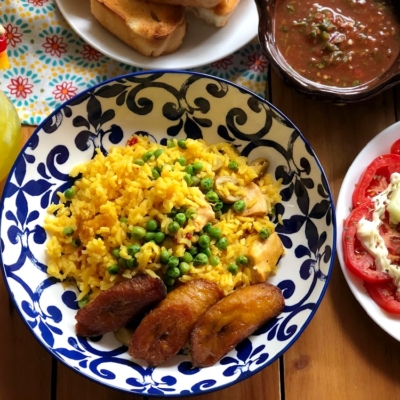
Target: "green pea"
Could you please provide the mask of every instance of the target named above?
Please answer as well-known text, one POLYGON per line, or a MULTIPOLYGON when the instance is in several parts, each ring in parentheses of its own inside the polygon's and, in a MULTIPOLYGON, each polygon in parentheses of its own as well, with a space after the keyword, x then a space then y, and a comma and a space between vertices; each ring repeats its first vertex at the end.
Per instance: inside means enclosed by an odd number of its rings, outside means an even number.
POLYGON ((203 231, 207 233, 209 233, 209 231, 212 227, 212 224, 208 222, 203 228, 203 231))
POLYGON ((117 275, 119 273, 119 269, 118 265, 114 264, 115 265, 109 266, 107 270, 110 275, 117 275))
POLYGON ((168 217, 173 218, 174 218, 179 211, 179 210, 174 207, 173 207, 169 213, 167 215, 168 217))
POLYGON ((173 278, 176 278, 180 276, 180 269, 177 267, 169 267, 166 271, 166 275, 173 278))
POLYGON ((220 261, 219 257, 218 257, 214 255, 212 255, 211 257, 210 255, 209 261, 210 265, 215 266, 217 266, 220 262, 220 261))
POLYGON ((246 206, 246 205, 245 201, 241 200, 238 200, 240 201, 236 201, 233 205, 233 208, 237 213, 241 213, 245 210, 246 206))
POLYGON ((192 247, 188 249, 187 248, 187 252, 191 254, 194 257, 198 252, 198 250, 196 246, 194 246, 192 247))
POLYGON ((214 211, 218 211, 222 210, 222 209, 224 205, 224 203, 220 200, 218 200, 212 207, 214 211))
POLYGON ((210 244, 210 237, 207 235, 202 235, 199 237, 198 244, 199 246, 203 248, 208 248, 210 244))
POLYGON ((131 236, 135 239, 139 240, 143 238, 145 236, 146 232, 146 230, 142 227, 138 226, 134 226, 131 230, 131 236))
POLYGON ((65 227, 63 230, 63 234, 66 236, 72 236, 74 232, 74 229, 71 227, 65 227))
POLYGON ((213 180, 210 178, 203 178, 200 182, 200 187, 204 192, 208 192, 209 191, 213 188, 213 180))
POLYGON ((211 252, 210 248, 204 248, 203 247, 202 252, 208 256, 206 257, 210 257, 212 253, 211 252))
POLYGON ((184 213, 179 213, 175 216, 174 221, 176 222, 181 226, 183 226, 184 225, 186 221, 186 217, 184 213))
POLYGON ((206 265, 208 263, 208 259, 207 255, 203 253, 200 253, 195 256, 193 263, 195 266, 206 265))
POLYGON ((120 222, 126 224, 128 221, 129 220, 125 217, 121 217, 120 220, 120 222))
POLYGON ((271 209, 268 215, 268 216, 270 219, 274 218, 276 214, 276 210, 274 206, 272 207, 271 208, 271 209))
POLYGON ((174 222, 169 223, 167 227, 169 233, 174 234, 176 234, 178 231, 180 227, 179 223, 175 222, 177 221, 172 221, 174 222))
POLYGON ((134 160, 134 164, 141 166, 145 165, 144 164, 144 163, 143 159, 139 158, 134 160))
POLYGON ((179 260, 178 258, 174 256, 170 256, 170 258, 168 260, 167 265, 172 268, 177 267, 179 264, 179 260))
POLYGON ((180 157, 175 161, 177 162, 182 166, 186 166, 187 161, 185 157, 182 156, 180 157))
POLYGON ((197 213, 196 210, 192 209, 189 209, 185 211, 185 216, 187 220, 189 219, 193 219, 197 217, 197 213))
POLYGON ((181 261, 187 263, 189 263, 193 261, 193 255, 191 254, 187 251, 186 251, 181 258, 181 261))
POLYGON ((149 242, 153 240, 154 240, 155 234, 155 232, 146 232, 145 237, 144 235, 144 240, 145 242, 149 242))
POLYGON ((183 179, 184 179, 189 187, 193 186, 193 177, 191 175, 187 174, 186 174, 183 179))
POLYGON ((157 180, 160 176, 160 175, 159 171, 155 168, 152 168, 151 172, 153 180, 157 180))
POLYGON ((112 253, 113 257, 118 258, 120 257, 120 249, 118 248, 116 248, 112 250, 112 253))
POLYGON ((132 244, 127 247, 127 251, 130 256, 134 256, 136 254, 140 251, 141 247, 139 244, 132 244))
POLYGON ((169 277, 170 276, 165 276, 164 278, 164 282, 168 289, 170 289, 174 286, 175 282, 175 278, 169 277))
POLYGON ((83 308, 85 306, 89 303, 89 296, 87 295, 82 298, 83 299, 78 300, 78 306, 79 308, 83 308))
POLYGON ((222 215, 222 211, 220 210, 218 210, 214 212, 215 216, 216 219, 220 219, 222 215))
POLYGON ((120 257, 118 260, 118 266, 122 268, 123 269, 125 269, 127 266, 127 260, 124 258, 120 257))
POLYGON ((182 149, 187 149, 186 141, 182 139, 181 139, 176 143, 178 143, 178 147, 180 147, 182 149))
POLYGON ((220 239, 222 235, 222 232, 220 228, 216 227, 211 227, 208 231, 209 236, 214 239, 220 239))
POLYGON ((162 149, 157 149, 154 153, 154 157, 157 158, 165 151, 162 149))
POLYGON ((167 146, 169 148, 177 147, 176 146, 174 139, 170 139, 169 141, 168 139, 167 146))
POLYGON ((238 266, 236 264, 232 263, 228 265, 227 269, 232 275, 236 275, 238 272, 238 266))
POLYGON ((259 237, 264 240, 268 239, 270 235, 270 230, 267 228, 262 228, 259 233, 259 237))
POLYGON ((241 255, 236 258, 236 263, 239 265, 246 265, 248 262, 248 258, 245 256, 241 255))
POLYGON ((147 152, 142 156, 144 157, 142 157, 145 162, 149 161, 154 155, 154 152, 153 151, 149 151, 147 152))
POLYGON ((188 165, 187 167, 186 165, 185 171, 188 175, 193 176, 194 174, 194 170, 192 165, 188 165))
POLYGON ((228 168, 234 171, 237 171, 238 169, 238 163, 236 161, 232 160, 228 163, 228 168))
POLYGON ((192 186, 199 186, 200 182, 200 178, 199 178, 196 176, 192 176, 192 186))
POLYGON ((215 203, 218 202, 219 198, 218 194, 214 191, 211 190, 207 192, 205 196, 207 201, 211 203, 215 203))
POLYGON ((166 250, 162 250, 160 255, 160 259, 161 263, 166 264, 167 264, 168 261, 170 257, 170 253, 166 250))
POLYGON ((71 199, 75 196, 76 192, 75 189, 71 188, 69 188, 65 190, 64 195, 67 199, 71 199))
POLYGON ((223 237, 219 239, 218 240, 215 245, 218 249, 222 250, 226 250, 228 246, 228 240, 224 237, 223 237))
POLYGON ((72 241, 72 245, 75 247, 80 247, 82 243, 81 242, 79 238, 73 238, 72 241))
POLYGON ((161 244, 165 239, 165 234, 162 232, 156 232, 154 236, 154 240, 156 244, 161 244))
POLYGON ((158 228, 158 223, 155 219, 151 219, 146 223, 146 227, 147 231, 151 232, 155 232, 158 228))
POLYGON ((136 258, 135 257, 131 257, 133 258, 126 260, 126 264, 129 269, 131 269, 137 267, 138 263, 136 258))
POLYGON ((188 273, 190 270, 190 265, 186 262, 181 262, 179 265, 180 275, 184 275, 188 273))
POLYGON ((193 163, 193 168, 196 173, 200 172, 202 170, 203 166, 202 162, 197 161, 193 163))

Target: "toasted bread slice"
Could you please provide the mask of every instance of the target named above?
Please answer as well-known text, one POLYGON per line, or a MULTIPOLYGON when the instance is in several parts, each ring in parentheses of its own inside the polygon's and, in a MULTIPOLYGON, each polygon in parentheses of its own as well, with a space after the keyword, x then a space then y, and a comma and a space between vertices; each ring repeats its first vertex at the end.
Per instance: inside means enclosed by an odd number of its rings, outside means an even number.
POLYGON ((209 24, 214 25, 219 28, 225 26, 231 16, 239 4, 240 0, 222 0, 219 4, 212 8, 196 7, 188 7, 187 9, 196 15, 197 17, 202 19, 209 24))
POLYGON ((180 6, 190 7, 194 7, 211 8, 216 6, 222 1, 220 0, 151 0, 153 1, 161 4, 182 5, 180 6))
POLYGON ((173 52, 182 44, 186 31, 185 8, 181 6, 175 6, 155 3, 144 0, 91 0, 91 12, 104 28, 143 55, 156 57, 173 52))

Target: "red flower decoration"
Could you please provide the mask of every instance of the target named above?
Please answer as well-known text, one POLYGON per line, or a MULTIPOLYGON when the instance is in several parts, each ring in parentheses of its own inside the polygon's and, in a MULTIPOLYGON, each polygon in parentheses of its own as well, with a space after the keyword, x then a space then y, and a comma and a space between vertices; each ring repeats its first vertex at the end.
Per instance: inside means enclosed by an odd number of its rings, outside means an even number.
POLYGON ((71 86, 74 84, 71 82, 62 82, 61 84, 57 85, 56 84, 56 89, 52 92, 56 100, 57 99, 63 101, 69 100, 77 94, 77 87, 71 86))
POLYGON ((31 4, 34 6, 42 6, 50 0, 29 0, 27 1, 30 5, 31 4))
POLYGON ((212 66, 218 69, 223 69, 227 70, 229 67, 229 66, 233 64, 233 55, 226 57, 211 64, 212 66))
POLYGON ((28 78, 24 78, 21 76, 16 77, 18 78, 12 79, 11 78, 11 83, 7 87, 12 95, 14 95, 18 98, 23 98, 24 100, 27 96, 27 95, 32 93, 33 84, 28 83, 28 78))
POLYGON ((52 56, 61 57, 63 53, 67 53, 67 45, 68 44, 64 43, 63 38, 56 35, 53 35, 53 37, 47 37, 46 39, 46 43, 43 44, 44 49, 47 54, 51 54, 52 56))
POLYGON ((264 72, 267 68, 268 66, 268 62, 266 58, 263 54, 258 53, 254 53, 254 54, 248 56, 248 61, 246 62, 246 66, 250 69, 256 71, 264 72))
POLYGON ((13 47, 16 47, 17 44, 22 42, 22 33, 18 33, 18 27, 14 26, 10 24, 6 24, 8 25, 3 25, 6 31, 5 36, 8 44, 13 47))
POLYGON ((95 49, 89 45, 85 45, 84 44, 83 49, 80 53, 84 59, 91 61, 98 61, 102 56, 103 58, 103 54, 99 52, 95 49))

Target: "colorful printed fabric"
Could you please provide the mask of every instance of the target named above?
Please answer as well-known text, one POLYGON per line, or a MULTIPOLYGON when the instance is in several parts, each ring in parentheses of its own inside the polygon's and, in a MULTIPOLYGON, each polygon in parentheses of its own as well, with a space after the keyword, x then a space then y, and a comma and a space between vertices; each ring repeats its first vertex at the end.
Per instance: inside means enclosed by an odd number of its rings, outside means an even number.
MULTIPOLYGON (((54 0, 1 0, 0 5, 0 22, 6 30, 9 57, 12 65, 10 69, 0 72, 0 88, 13 102, 23 123, 33 125, 41 123, 56 107, 85 89, 116 76, 144 70, 120 63, 103 55, 82 40, 69 26, 59 11, 54 0)), ((268 63, 256 39, 233 54, 212 64, 192 70, 220 77, 239 84, 264 97, 268 63)))

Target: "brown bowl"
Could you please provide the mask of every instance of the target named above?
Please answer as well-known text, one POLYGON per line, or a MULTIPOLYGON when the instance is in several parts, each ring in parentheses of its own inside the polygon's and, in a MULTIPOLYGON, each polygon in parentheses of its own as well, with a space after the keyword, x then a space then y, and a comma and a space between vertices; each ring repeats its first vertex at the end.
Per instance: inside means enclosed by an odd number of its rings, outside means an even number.
MULTIPOLYGON (((276 46, 274 32, 275 28, 274 24, 275 6, 280 0, 255 0, 259 16, 259 23, 258 36, 261 47, 266 57, 272 66, 277 72, 287 86, 292 87, 301 93, 317 100, 339 103, 351 103, 361 101, 372 97, 392 87, 400 82, 400 53, 391 67, 387 72, 370 82, 354 87, 343 88, 320 84, 303 77, 290 67, 276 46)), ((400 2, 393 0, 393 7, 396 14, 400 16, 400 2)))

